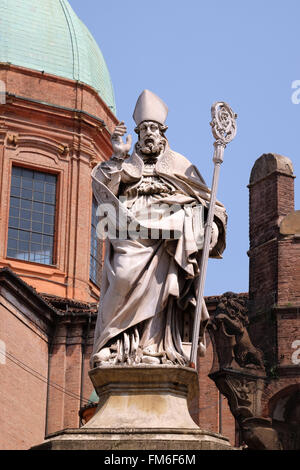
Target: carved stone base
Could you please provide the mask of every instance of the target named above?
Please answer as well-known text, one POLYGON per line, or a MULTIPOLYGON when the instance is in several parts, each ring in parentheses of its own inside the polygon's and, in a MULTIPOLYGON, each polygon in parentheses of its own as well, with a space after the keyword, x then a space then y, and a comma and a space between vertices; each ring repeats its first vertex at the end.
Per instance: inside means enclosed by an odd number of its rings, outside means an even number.
POLYGON ((179 366, 142 365, 134 367, 128 366, 98 367, 89 372, 90 378, 99 397, 99 405, 93 418, 83 428, 110 428, 114 429, 135 428, 176 428, 199 429, 192 419, 188 410, 188 400, 190 403, 197 394, 197 373, 192 369, 179 366))
POLYGON ((228 439, 218 434, 200 430, 189 414, 188 405, 197 395, 197 388, 198 384, 196 371, 187 367, 175 366, 165 366, 141 365, 134 367, 118 366, 100 367, 90 371, 90 377, 99 397, 99 405, 93 418, 81 429, 65 430, 51 436, 42 444, 33 449, 66 449, 139 450, 184 450, 211 449, 222 450, 231 448, 228 439))
POLYGON ((215 433, 198 430, 184 429, 164 429, 158 428, 122 429, 82 429, 68 429, 51 435, 43 444, 34 447, 30 450, 231 450, 230 444, 226 438, 220 435, 215 433))

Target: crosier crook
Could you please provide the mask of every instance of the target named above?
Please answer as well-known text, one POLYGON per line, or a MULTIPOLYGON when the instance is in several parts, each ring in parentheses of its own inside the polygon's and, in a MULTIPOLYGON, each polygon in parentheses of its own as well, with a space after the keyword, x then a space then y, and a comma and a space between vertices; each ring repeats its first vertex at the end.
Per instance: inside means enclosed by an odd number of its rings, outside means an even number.
POLYGON ((204 301, 204 290, 209 254, 210 243, 212 231, 212 225, 214 216, 217 190, 220 170, 220 166, 223 161, 224 152, 226 145, 232 141, 236 134, 236 120, 237 116, 232 110, 228 104, 223 102, 217 102, 212 105, 211 111, 212 119, 210 124, 212 128, 212 132, 215 139, 213 160, 214 164, 214 169, 211 196, 207 220, 205 228, 204 244, 201 257, 200 274, 197 289, 197 299, 193 329, 192 345, 191 349, 190 364, 191 368, 196 368, 197 359, 197 355, 202 308, 206 308, 204 301))

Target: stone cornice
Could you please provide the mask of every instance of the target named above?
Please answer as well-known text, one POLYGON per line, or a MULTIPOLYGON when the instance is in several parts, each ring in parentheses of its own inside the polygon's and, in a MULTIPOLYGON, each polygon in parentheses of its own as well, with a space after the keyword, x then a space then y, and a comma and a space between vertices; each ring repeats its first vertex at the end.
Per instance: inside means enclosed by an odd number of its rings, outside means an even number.
MULTIPOLYGON (((87 122, 92 121, 102 128, 105 127, 106 129, 106 123, 100 118, 96 116, 91 114, 86 111, 75 108, 71 108, 43 101, 25 97, 26 96, 21 96, 11 93, 7 93, 7 104, 14 104, 14 108, 17 104, 22 105, 22 102, 31 105, 33 109, 37 109, 40 112, 42 108, 46 112, 53 113, 53 112, 57 115, 58 110, 62 113, 66 112, 68 113, 72 113, 72 118, 76 117, 77 119, 79 118, 83 120, 86 119, 87 122)), ((107 131, 109 133, 108 128, 107 131)))
POLYGON ((21 66, 17 66, 10 63, 0 63, 0 70, 5 70, 8 72, 17 73, 31 77, 34 77, 40 80, 57 83, 58 84, 69 87, 72 86, 81 90, 88 92, 97 101, 101 104, 109 118, 117 123, 118 121, 116 117, 94 88, 82 82, 50 74, 43 71, 38 71, 33 69, 29 69, 21 66))
POLYGON ((37 293, 35 289, 30 286, 25 282, 11 270, 8 268, 2 268, 0 271, 0 294, 8 300, 27 317, 41 328, 49 333, 49 328, 51 329, 54 325, 57 318, 62 315, 53 307, 49 304, 37 293), (20 308, 23 304, 24 308, 20 308))

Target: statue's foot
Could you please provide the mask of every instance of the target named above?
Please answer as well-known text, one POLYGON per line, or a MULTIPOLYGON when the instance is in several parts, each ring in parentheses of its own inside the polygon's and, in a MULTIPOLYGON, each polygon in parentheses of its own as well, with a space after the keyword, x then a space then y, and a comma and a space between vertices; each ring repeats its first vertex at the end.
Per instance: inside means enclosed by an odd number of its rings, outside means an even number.
POLYGON ((103 363, 108 363, 111 357, 111 353, 110 348, 103 348, 101 351, 93 356, 92 360, 94 367, 98 367, 103 363))
POLYGON ((161 364, 160 358, 158 357, 156 357, 144 355, 145 356, 142 356, 141 362, 145 364, 161 364))
POLYGON ((157 352, 154 347, 149 346, 145 348, 144 348, 142 352, 143 352, 143 355, 155 357, 163 357, 165 356, 165 352, 157 352))
POLYGON ((142 363, 151 364, 160 364, 162 363, 162 359, 165 357, 165 353, 163 352, 158 352, 154 350, 155 349, 150 346, 143 349, 143 354, 141 360, 142 363))

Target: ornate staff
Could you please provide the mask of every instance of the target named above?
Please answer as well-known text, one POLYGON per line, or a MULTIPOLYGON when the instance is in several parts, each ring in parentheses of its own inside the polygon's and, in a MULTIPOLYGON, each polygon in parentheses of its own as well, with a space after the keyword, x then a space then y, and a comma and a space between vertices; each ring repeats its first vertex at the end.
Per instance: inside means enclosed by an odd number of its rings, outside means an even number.
POLYGON ((232 110, 229 105, 223 102, 217 102, 212 105, 211 111, 212 117, 211 126, 213 135, 215 139, 214 146, 214 157, 213 155, 214 169, 211 196, 207 220, 205 227, 204 243, 201 260, 200 273, 197 292, 197 300, 193 330, 193 334, 190 361, 190 366, 196 368, 198 344, 202 309, 206 307, 204 301, 204 291, 209 253, 216 199, 217 190, 220 170, 220 165, 222 164, 224 152, 227 144, 233 140, 236 134, 236 120, 237 116, 232 110))

